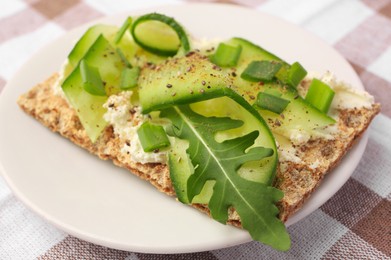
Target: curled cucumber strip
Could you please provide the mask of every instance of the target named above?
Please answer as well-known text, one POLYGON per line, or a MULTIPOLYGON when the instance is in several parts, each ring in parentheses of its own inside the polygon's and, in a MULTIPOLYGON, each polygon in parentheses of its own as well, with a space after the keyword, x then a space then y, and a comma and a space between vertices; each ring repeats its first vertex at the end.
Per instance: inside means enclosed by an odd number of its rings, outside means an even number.
POLYGON ((138 19, 133 22, 131 29, 131 33, 134 40, 137 44, 147 51, 160 56, 175 56, 181 47, 185 53, 190 52, 190 44, 186 33, 182 26, 172 18, 158 13, 151 13, 139 17, 138 19), (148 41, 139 36, 136 30, 138 26, 146 22, 150 22, 151 21, 157 21, 163 23, 167 25, 175 32, 179 39, 180 45, 172 46, 164 48, 161 47, 161 39, 157 38, 152 41, 150 40, 148 41))

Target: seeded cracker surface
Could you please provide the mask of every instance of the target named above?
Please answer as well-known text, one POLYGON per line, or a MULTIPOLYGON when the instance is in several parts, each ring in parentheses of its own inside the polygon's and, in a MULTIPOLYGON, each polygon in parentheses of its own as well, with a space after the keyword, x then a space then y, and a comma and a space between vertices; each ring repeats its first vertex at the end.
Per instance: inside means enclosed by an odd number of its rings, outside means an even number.
MULTIPOLYGON (((376 103, 369 109, 365 108, 359 109, 347 109, 339 111, 338 131, 334 140, 316 139, 301 145, 296 146, 296 156, 301 159, 302 163, 283 162, 279 164, 274 186, 284 192, 284 197, 279 203, 280 219, 285 221, 302 206, 328 172, 335 167, 344 155, 367 128, 374 117, 380 110, 380 105, 376 103)), ((34 87, 28 92, 19 97, 18 104, 26 113, 32 116, 53 131, 59 133, 74 143, 105 160, 112 160, 114 164, 127 169, 136 175, 148 181, 155 186, 158 190, 172 196, 176 196, 171 183, 167 165, 158 163, 143 164, 135 162, 131 162, 121 154, 121 147, 125 144, 113 132, 112 126, 107 127, 102 135, 95 144, 91 143, 82 126, 75 112, 62 97, 55 95, 52 89, 59 74, 54 74, 50 78, 34 87)), ((231 208, 228 223, 240 227, 240 217, 231 208)), ((209 214, 207 207, 199 204, 193 206, 209 214)))

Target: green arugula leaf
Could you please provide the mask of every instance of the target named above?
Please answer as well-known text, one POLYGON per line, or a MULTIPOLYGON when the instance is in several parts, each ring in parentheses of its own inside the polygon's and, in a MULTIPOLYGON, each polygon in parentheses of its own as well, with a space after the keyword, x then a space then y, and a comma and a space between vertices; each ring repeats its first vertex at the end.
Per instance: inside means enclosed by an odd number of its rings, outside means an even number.
POLYGON ((200 193, 207 180, 215 180, 212 196, 208 204, 212 217, 218 221, 225 224, 228 219, 228 210, 232 206, 239 214, 243 228, 248 230, 253 239, 269 245, 279 250, 287 250, 290 246, 290 240, 284 225, 278 218, 278 209, 274 204, 283 197, 283 193, 279 190, 267 185, 247 180, 239 176, 237 171, 244 162, 259 160, 273 155, 273 149, 261 147, 248 148, 253 145, 259 134, 257 130, 240 137, 224 141, 220 143, 215 140, 215 134, 220 131, 236 128, 244 123, 239 120, 234 120, 228 117, 205 117, 196 113, 188 106, 169 107, 162 111, 160 116, 167 118, 173 123, 167 134, 189 141, 188 154, 194 167, 194 172, 189 178, 187 184, 187 193, 190 201, 200 193))

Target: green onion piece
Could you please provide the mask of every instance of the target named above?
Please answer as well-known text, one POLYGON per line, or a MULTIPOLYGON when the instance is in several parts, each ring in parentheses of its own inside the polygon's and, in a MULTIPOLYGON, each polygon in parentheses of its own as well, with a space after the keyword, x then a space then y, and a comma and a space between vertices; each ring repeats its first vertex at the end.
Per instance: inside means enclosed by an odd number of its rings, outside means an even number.
POLYGON ((211 61, 215 64, 221 67, 232 67, 236 66, 242 50, 242 46, 240 45, 236 46, 232 46, 224 43, 220 43, 217 48, 216 52, 211 56, 211 61))
POLYGON ((120 57, 125 66, 129 68, 132 68, 132 66, 129 61, 128 61, 126 57, 120 48, 117 48, 116 51, 117 53, 120 57))
POLYGON ((263 92, 260 92, 255 103, 255 106, 261 109, 267 110, 278 114, 281 114, 291 101, 263 92))
POLYGON ((307 72, 304 68, 299 62, 294 62, 289 69, 288 74, 288 83, 292 86, 296 87, 307 74, 307 72))
POLYGON ((121 77, 120 88, 123 90, 125 90, 136 87, 138 82, 138 77, 140 72, 140 68, 138 67, 134 67, 132 68, 125 68, 122 70, 121 77))
POLYGON ((264 81, 271 81, 277 72, 279 71, 282 66, 282 64, 278 62, 274 61, 269 61, 264 60, 260 61, 254 61, 249 64, 246 69, 242 72, 241 77, 242 78, 246 80, 255 82, 264 81))
POLYGON ((85 60, 81 60, 80 65, 80 71, 82 79, 83 85, 84 90, 89 93, 96 96, 106 96, 106 93, 104 85, 99 72, 98 68, 90 66, 85 60))
POLYGON ((131 26, 132 22, 132 18, 130 17, 128 17, 123 24, 117 33, 114 40, 115 44, 118 44, 121 40, 127 29, 131 26))
POLYGON ((335 93, 333 89, 331 89, 328 85, 317 79, 313 79, 309 87, 308 91, 306 95, 305 100, 316 108, 325 113, 327 113, 329 109, 333 99, 335 93))
POLYGON ((151 152, 156 150, 162 148, 169 146, 170 144, 169 140, 165 131, 163 127, 159 125, 154 125, 150 123, 147 121, 141 125, 137 131, 138 136, 141 144, 145 152, 151 152))
POLYGON ((156 13, 151 13, 139 17, 133 24, 131 28, 131 33, 133 38, 136 43, 144 49, 154 54, 161 56, 172 56, 176 54, 181 47, 185 53, 190 52, 190 44, 187 35, 185 31, 179 23, 174 19, 165 15, 156 13), (171 34, 166 28, 160 27, 155 23, 152 27, 147 27, 147 30, 144 30, 142 34, 138 35, 136 32, 136 28, 140 25, 146 22, 153 22, 151 21, 160 22, 166 25, 172 29, 175 33, 179 39, 180 46, 176 45, 176 40, 171 37, 166 37, 171 34), (160 28, 153 28, 153 26, 158 27, 160 28))

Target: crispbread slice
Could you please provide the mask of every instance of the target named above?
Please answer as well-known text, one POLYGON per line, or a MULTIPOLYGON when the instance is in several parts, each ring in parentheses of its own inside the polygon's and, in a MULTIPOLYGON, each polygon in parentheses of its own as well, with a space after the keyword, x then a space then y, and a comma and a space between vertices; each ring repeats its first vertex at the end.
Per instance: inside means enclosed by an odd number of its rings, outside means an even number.
MULTIPOLYGON (((307 143, 295 146, 296 156, 300 158, 300 162, 285 161, 280 162, 274 186, 284 192, 284 197, 279 203, 280 213, 279 218, 285 222, 292 214, 298 210, 321 182, 323 178, 340 160, 367 128, 374 117, 380 110, 380 104, 373 104, 371 108, 339 110, 338 130, 335 139, 331 140, 319 139, 311 140, 307 143)), ((91 142, 85 132, 75 112, 62 97, 54 94, 53 87, 59 75, 55 74, 44 82, 34 87, 18 99, 18 103, 21 108, 51 130, 59 133, 81 147, 105 160, 111 160, 117 165, 127 169, 136 175, 152 183, 158 190, 172 196, 176 196, 172 185, 167 165, 158 163, 143 164, 131 161, 120 152, 125 141, 120 139, 113 131, 111 126, 107 127, 96 143, 91 142)), ((231 208, 228 223, 240 227, 240 217, 231 208)), ((192 205, 206 213, 210 213, 205 205, 192 205)))

